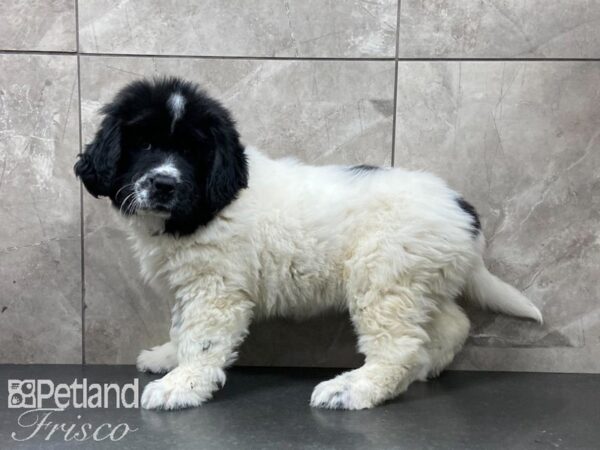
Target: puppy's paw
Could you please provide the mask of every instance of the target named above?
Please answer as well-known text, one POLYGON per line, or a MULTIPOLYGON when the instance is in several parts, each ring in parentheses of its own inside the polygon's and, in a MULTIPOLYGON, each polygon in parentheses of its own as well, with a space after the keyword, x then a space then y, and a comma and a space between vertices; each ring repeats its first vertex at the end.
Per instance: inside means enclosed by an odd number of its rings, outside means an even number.
POLYGON ((154 347, 150 350, 143 350, 138 356, 136 365, 138 370, 142 372, 161 373, 165 373, 174 369, 178 365, 175 345, 170 342, 154 347))
POLYGON ((170 410, 181 409, 199 406, 211 396, 195 391, 191 386, 173 384, 163 379, 150 382, 144 389, 141 400, 142 407, 146 409, 157 409, 170 410))
POLYGON ((368 380, 354 379, 347 374, 343 374, 333 379, 322 382, 315 387, 312 394, 310 403, 312 407, 331 409, 338 409, 355 410, 371 408, 377 404, 374 386, 368 380))
POLYGON ((160 379, 149 383, 144 389, 141 400, 142 407, 146 409, 156 409, 171 410, 187 408, 198 406, 211 398, 214 391, 225 383, 225 373, 220 369, 205 368, 198 370, 185 367, 178 367, 171 372, 160 379))

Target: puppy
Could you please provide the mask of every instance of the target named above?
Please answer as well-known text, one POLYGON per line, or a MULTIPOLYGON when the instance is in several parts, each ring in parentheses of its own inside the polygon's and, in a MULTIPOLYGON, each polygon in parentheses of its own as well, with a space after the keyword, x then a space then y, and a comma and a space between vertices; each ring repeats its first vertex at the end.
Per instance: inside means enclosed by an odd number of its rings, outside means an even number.
POLYGON ((236 349, 245 337, 251 320, 273 316, 302 318, 332 309, 348 311, 358 337, 358 350, 365 355, 365 365, 317 385, 309 402, 316 407, 347 409, 370 408, 402 393, 412 381, 435 376, 450 363, 467 338, 470 321, 454 300, 462 294, 477 305, 541 322, 541 312, 523 295, 488 272, 483 261, 484 239, 476 209, 438 178, 428 173, 368 166, 308 166, 293 159, 273 160, 252 147, 243 147, 229 112, 195 85, 175 78, 131 82, 102 111, 104 118, 94 138, 75 164, 75 172, 92 196, 107 196, 123 218, 145 279, 164 288, 175 298, 169 342, 139 354, 138 369, 167 375, 147 385, 142 396, 142 406, 151 409, 174 409, 197 406, 208 400, 225 381, 225 368, 236 360, 236 349))

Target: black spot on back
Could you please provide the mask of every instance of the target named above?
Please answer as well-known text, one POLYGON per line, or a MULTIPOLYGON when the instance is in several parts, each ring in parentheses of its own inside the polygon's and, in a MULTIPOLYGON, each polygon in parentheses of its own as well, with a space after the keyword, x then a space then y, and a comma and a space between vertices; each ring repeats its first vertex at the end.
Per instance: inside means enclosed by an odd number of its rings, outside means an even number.
POLYGON ((377 166, 369 165, 357 165, 349 167, 349 170, 356 173, 361 173, 374 171, 381 170, 381 167, 377 166))
POLYGON ((464 198, 460 197, 456 199, 456 201, 459 207, 465 212, 471 216, 472 220, 472 232, 473 236, 477 236, 481 230, 481 224, 479 216, 473 205, 467 202, 464 198))

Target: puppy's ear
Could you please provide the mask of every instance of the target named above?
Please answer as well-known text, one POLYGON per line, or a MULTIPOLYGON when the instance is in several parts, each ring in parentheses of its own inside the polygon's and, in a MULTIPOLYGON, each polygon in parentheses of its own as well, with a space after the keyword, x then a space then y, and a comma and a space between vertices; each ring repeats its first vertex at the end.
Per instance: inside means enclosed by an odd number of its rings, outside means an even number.
POLYGON ((206 183, 206 194, 207 206, 212 213, 218 212, 234 200, 240 190, 247 187, 248 181, 248 173, 247 162, 243 147, 239 141, 237 132, 232 123, 230 129, 218 127, 212 128, 211 132, 214 144, 214 156, 206 183))
POLYGON ((121 143, 120 122, 110 114, 103 119, 100 127, 95 136, 93 141, 85 147, 85 151, 79 155, 79 159, 74 166, 76 176, 80 178, 88 191, 95 197, 104 196, 109 196, 111 186, 116 173, 116 169, 121 153, 121 143))

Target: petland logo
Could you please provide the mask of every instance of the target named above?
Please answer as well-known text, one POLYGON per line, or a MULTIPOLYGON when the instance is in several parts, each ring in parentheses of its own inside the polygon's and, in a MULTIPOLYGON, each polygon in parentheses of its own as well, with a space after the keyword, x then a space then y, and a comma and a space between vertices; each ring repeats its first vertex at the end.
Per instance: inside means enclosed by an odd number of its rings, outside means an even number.
POLYGON ((46 441, 61 435, 65 441, 84 441, 89 440, 100 441, 104 440, 119 441, 128 434, 139 430, 124 423, 114 424, 106 423, 95 426, 90 423, 79 422, 82 416, 78 414, 76 423, 56 422, 53 414, 62 412, 67 408, 81 409, 94 408, 139 408, 139 382, 138 378, 121 386, 115 383, 89 383, 84 377, 81 382, 76 378, 71 384, 63 383, 55 384, 52 380, 46 379, 12 379, 8 380, 8 409, 28 409, 19 415, 17 422, 24 433, 13 432, 11 438, 17 441, 27 441, 37 436, 43 436, 46 441))

